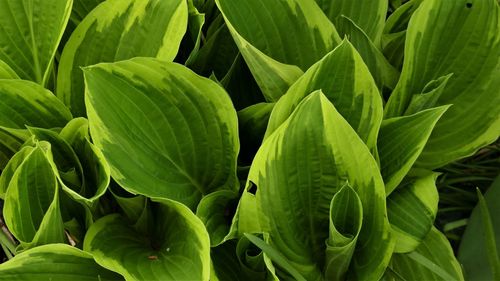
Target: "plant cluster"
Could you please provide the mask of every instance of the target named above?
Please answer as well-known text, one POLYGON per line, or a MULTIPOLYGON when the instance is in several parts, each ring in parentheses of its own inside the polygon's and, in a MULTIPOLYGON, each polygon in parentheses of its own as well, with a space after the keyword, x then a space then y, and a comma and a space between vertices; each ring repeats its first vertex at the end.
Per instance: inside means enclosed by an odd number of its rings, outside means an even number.
POLYGON ((92 0, 0 0, 0 239, 4 262, 0 264, 0 280, 416 280, 492 280, 500 278, 500 218, 490 214, 498 210, 500 179, 492 183, 498 169, 498 146, 490 146, 500 135, 500 4, 494 0, 92 0), (462 240, 453 230, 468 225, 462 240), (481 182, 478 192, 466 182, 481 182), (475 160, 460 160, 475 154, 475 160))

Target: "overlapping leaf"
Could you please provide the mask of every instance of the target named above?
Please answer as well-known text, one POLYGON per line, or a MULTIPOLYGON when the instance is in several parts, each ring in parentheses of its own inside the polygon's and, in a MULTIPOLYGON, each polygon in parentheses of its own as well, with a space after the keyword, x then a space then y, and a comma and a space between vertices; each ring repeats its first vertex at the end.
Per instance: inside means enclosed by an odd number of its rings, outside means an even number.
POLYGON ((102 62, 113 62, 139 56, 154 57, 167 61, 172 61, 175 57, 187 27, 188 16, 187 3, 183 0, 166 1, 156 0, 108 0, 97 7, 80 23, 72 34, 63 51, 59 68, 57 80, 57 94, 76 116, 85 116, 84 91, 84 82, 81 67, 87 66, 102 62))
POLYGON ((296 270, 308 280, 322 279, 325 260, 325 242, 329 235, 330 202, 335 193, 348 181, 359 196, 363 209, 363 223, 348 275, 360 280, 373 280, 381 277, 389 260, 394 247, 389 232, 389 226, 386 216, 384 186, 375 161, 364 143, 323 94, 319 90, 304 99, 288 120, 266 139, 254 160, 250 171, 247 192, 256 189, 256 199, 260 224, 263 231, 269 233, 270 245, 286 257, 296 270), (350 156, 356 154, 356 159, 350 156))
POLYGON ((472 154, 481 147, 494 141, 500 135, 500 75, 500 7, 496 0, 471 0, 447 1, 429 0, 422 3, 412 17, 409 23, 406 39, 404 64, 400 80, 386 107, 386 117, 394 117, 404 113, 414 95, 422 92, 427 83, 440 77, 453 73, 438 101, 438 105, 453 104, 438 123, 418 161, 418 165, 430 168, 436 168, 455 160, 472 154))
POLYGON ((51 69, 56 50, 70 16, 73 0, 3 0, 0 12, 0 59, 6 63, 23 79, 30 80, 45 86, 51 73, 51 69))
POLYGON ((236 172, 236 159, 239 148, 236 114, 229 98, 223 89, 213 81, 200 77, 181 65, 145 58, 137 59, 109 64, 102 64, 84 69, 87 88, 86 97, 91 133, 96 146, 101 149, 105 157, 109 161, 112 176, 128 191, 152 197, 168 198, 182 202, 194 209, 202 196, 219 189, 237 189, 236 172))

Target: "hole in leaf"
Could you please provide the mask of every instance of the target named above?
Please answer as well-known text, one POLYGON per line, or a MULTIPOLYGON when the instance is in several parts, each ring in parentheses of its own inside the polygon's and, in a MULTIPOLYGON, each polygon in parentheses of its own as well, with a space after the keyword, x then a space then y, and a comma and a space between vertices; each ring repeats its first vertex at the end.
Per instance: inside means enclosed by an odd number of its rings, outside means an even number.
POLYGON ((471 3, 466 3, 466 7, 468 8, 472 8, 473 4, 471 3))
POLYGON ((252 194, 255 195, 257 191, 257 187, 252 181, 248 182, 250 183, 250 185, 247 189, 247 193, 248 192, 252 194))

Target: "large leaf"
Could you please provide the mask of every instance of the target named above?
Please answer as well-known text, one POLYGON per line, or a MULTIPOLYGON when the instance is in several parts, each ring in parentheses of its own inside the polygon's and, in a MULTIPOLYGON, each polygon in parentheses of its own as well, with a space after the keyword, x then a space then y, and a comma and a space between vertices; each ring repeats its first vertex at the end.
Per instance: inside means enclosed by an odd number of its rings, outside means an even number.
POLYGON ((315 90, 321 90, 353 128, 370 149, 374 151, 376 147, 377 137, 383 114, 382 101, 376 85, 368 69, 360 56, 348 40, 344 40, 340 45, 311 67, 298 81, 294 83, 283 97, 276 104, 271 116, 266 134, 267 137, 278 128, 290 115, 301 101, 309 94, 315 90))
POLYGON ((86 98, 91 132, 94 142, 109 162, 113 178, 130 192, 142 194, 151 197, 168 198, 182 202, 194 209, 202 196, 219 189, 238 189, 236 177, 236 159, 239 148, 236 113, 228 96, 220 86, 211 80, 198 76, 183 66, 150 58, 140 58, 111 64, 102 64, 85 69, 87 92, 86 98))
POLYGON ((331 50, 339 43, 340 39, 333 25, 314 1, 298 0, 266 1, 262 0, 245 0, 236 2, 229 0, 216 0, 217 4, 238 47, 266 98, 270 102, 276 101, 302 73, 301 69, 305 70, 331 50))
POLYGON ((264 142, 252 164, 246 189, 255 192, 260 225, 263 231, 269 233, 269 244, 278 251, 308 280, 315 280, 322 278, 326 247, 325 242, 329 236, 330 201, 347 180, 361 200, 363 209, 363 226, 359 235, 349 274, 353 279, 366 280, 376 280, 381 277, 389 261, 393 248, 393 244, 389 231, 389 224, 386 217, 384 186, 376 162, 366 146, 347 122, 319 90, 304 99, 291 116, 271 135, 264 142))
POLYGON ((72 118, 71 114, 68 110, 51 92, 32 82, 20 80, 0 80, 0 126, 17 129, 25 129, 26 125, 37 127, 46 128, 63 127, 72 118))
POLYGON ((500 223, 498 198, 500 198, 500 177, 497 177, 484 196, 484 201, 481 199, 467 223, 467 227, 462 238, 459 250, 458 257, 463 266, 467 280, 481 281, 482 280, 494 280, 498 279, 500 272, 500 265, 498 261, 500 256, 500 223))
POLYGON ((438 173, 430 172, 425 170, 412 173, 387 199, 388 216, 396 241, 395 252, 400 253, 410 252, 416 249, 419 244, 424 240, 434 223, 438 208, 439 195, 435 183, 438 173))
POLYGON ((360 0, 356 1, 348 0, 316 0, 316 1, 331 21, 335 23, 340 32, 349 34, 348 30, 344 29, 343 24, 339 23, 340 16, 345 16, 353 20, 355 24, 361 28, 371 40, 377 45, 379 44, 384 26, 388 7, 388 1, 384 0, 360 0))
POLYGON ((443 234, 433 227, 424 240, 416 250, 407 254, 394 254, 392 258, 388 271, 392 272, 393 278, 388 280, 411 280, 442 281, 459 281, 464 280, 463 274, 460 265, 455 257, 452 249, 447 239, 443 234))
POLYGON ((0 280, 11 281, 36 281, 40 280, 63 281, 71 280, 86 281, 93 281, 97 280, 106 281, 123 280, 123 277, 113 272, 107 270, 101 267, 95 262, 90 254, 65 244, 49 244, 25 251, 17 255, 11 260, 0 265, 0 280))
POLYGON ((9 65, 4 62, 5 61, 0 60, 0 79, 19 79, 18 75, 15 72, 9 65))
POLYGON ((160 203, 154 204, 152 208, 153 218, 148 234, 141 232, 129 225, 125 219, 118 214, 108 215, 95 222, 87 232, 84 243, 84 250, 91 253, 98 264, 121 274, 128 280, 209 280, 210 270, 210 240, 202 222, 185 206, 177 202, 164 200, 160 203))
POLYGON ((3 0, 0 12, 0 60, 4 61, 23 79, 30 80, 45 85, 49 77, 54 57, 58 46, 71 13, 72 0, 3 0))
POLYGON ((5 196, 5 201, 3 212, 6 224, 11 232, 21 243, 21 248, 26 248, 51 243, 65 242, 64 232, 62 218, 59 205, 59 188, 55 172, 50 149, 50 144, 45 142, 40 142, 26 157, 24 161, 18 167, 10 180, 5 196))
POLYGON ((490 143, 498 138, 500 130, 500 78, 498 74, 500 70, 500 7, 496 0, 482 0, 472 1, 468 0, 448 1, 431 0, 423 1, 409 22, 405 48, 405 58, 401 78, 386 107, 386 117, 402 116, 414 95, 421 93, 428 82, 453 73, 438 101, 438 105, 453 104, 437 124, 418 162, 421 167, 436 168, 455 160, 472 154, 481 147, 490 143))
POLYGON ((391 118, 383 121, 379 134, 378 145, 378 149, 380 160, 380 169, 385 183, 387 196, 398 186, 415 162, 422 151, 435 125, 444 113, 450 106, 441 106, 441 107, 425 110, 409 116, 391 118))
POLYGON ((57 94, 76 116, 85 116, 84 91, 84 82, 81 67, 103 62, 113 62, 139 56, 150 57, 155 57, 171 62, 176 56, 179 46, 187 27, 188 14, 186 1, 182 0, 163 1, 159 0, 108 0, 98 6, 80 23, 72 34, 64 49, 61 59, 57 82, 57 94))

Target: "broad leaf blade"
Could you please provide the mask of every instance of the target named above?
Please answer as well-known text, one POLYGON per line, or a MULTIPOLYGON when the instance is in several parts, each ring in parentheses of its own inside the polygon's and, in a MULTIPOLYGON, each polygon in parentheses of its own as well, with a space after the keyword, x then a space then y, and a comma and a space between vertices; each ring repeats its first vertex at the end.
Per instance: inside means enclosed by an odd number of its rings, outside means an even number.
POLYGON ((71 13, 72 0, 3 0, 0 12, 0 59, 7 63, 22 79, 33 81, 43 86, 47 83, 56 51, 71 13))
POLYGON ((399 276, 398 280, 419 280, 454 281, 463 281, 464 279, 460 265, 456 259, 448 240, 443 234, 433 227, 425 239, 415 251, 407 254, 394 254, 391 260, 390 269, 399 276))
POLYGON ((276 101, 297 78, 302 74, 301 69, 305 70, 331 50, 339 43, 340 39, 333 25, 313 1, 296 0, 276 1, 248 0, 235 2, 226 0, 216 0, 217 5, 222 13, 234 39, 268 102, 276 101))
POLYGON ((92 137, 97 147, 102 150, 111 167, 111 173, 114 179, 130 192, 142 194, 151 197, 167 198, 182 202, 194 209, 202 196, 219 189, 237 189, 236 170, 236 159, 239 148, 236 113, 229 98, 223 89, 213 81, 198 76, 183 66, 173 63, 162 62, 151 58, 142 58, 110 64, 102 64, 84 69, 87 88, 86 100, 92 137))
POLYGON ((87 232, 84 243, 84 250, 91 253, 98 264, 121 274, 128 280, 209 280, 210 270, 210 244, 209 237, 202 223, 188 208, 181 204, 173 201, 165 201, 154 206, 154 223, 150 233, 141 233, 128 224, 121 216, 116 214, 106 216, 95 222, 87 232))
POLYGON ((93 10, 78 26, 72 34, 63 51, 57 78, 57 94, 71 110, 75 116, 85 116, 84 91, 84 82, 81 67, 87 66, 102 62, 113 62, 139 56, 150 57, 156 57, 163 60, 172 61, 176 55, 183 36, 186 31, 188 18, 187 3, 182 0, 163 1, 157 0, 110 0, 102 3, 93 10))
POLYGON ((321 89, 327 98, 334 104, 338 110, 372 151, 376 149, 377 136, 383 115, 382 100, 376 85, 361 57, 349 41, 344 40, 340 45, 315 64, 298 80, 294 83, 283 97, 277 103, 271 115, 267 131, 266 137, 270 135, 289 117, 300 102, 313 91, 321 89))
POLYGON ((416 249, 425 238, 431 229, 434 223, 438 209, 439 196, 435 182, 438 175, 437 173, 422 171, 411 176, 387 198, 388 217, 396 240, 395 253, 403 253, 410 252, 416 249))
POLYGON ((436 124, 443 114, 448 110, 449 106, 441 106, 441 107, 425 110, 415 114, 408 116, 392 118, 384 120, 380 130, 378 142, 378 148, 381 166, 380 168, 386 187, 387 196, 398 186, 414 164, 422 151, 436 124))
POLYGON ((93 281, 97 280, 106 281, 124 280, 121 276, 113 272, 107 270, 101 267, 95 262, 90 254, 65 244, 49 244, 25 251, 17 255, 11 260, 0 265, 0 280, 13 281, 35 281, 40 280, 63 281, 71 280, 86 281, 93 281))
POLYGON ((270 245, 280 251, 307 280, 314 280, 323 275, 321 266, 324 262, 325 241, 328 237, 329 209, 331 199, 347 180, 360 197, 364 212, 363 220, 368 222, 361 230, 350 273, 355 278, 362 280, 373 280, 381 277, 390 258, 393 248, 388 222, 385 218, 385 194, 382 180, 376 162, 366 146, 351 127, 342 117, 324 95, 319 90, 305 98, 286 122, 267 138, 255 158, 251 168, 247 185, 254 183, 256 187, 256 198, 262 230, 270 235, 270 245), (351 158, 355 153, 357 158, 351 158))
POLYGON ((409 22, 405 48, 405 59, 400 80, 386 107, 386 117, 402 115, 410 103, 412 95, 420 93, 428 82, 453 73, 436 105, 454 104, 443 116, 433 132, 418 162, 419 165, 428 168, 437 168, 457 159, 465 157, 498 138, 500 130, 500 78, 498 74, 500 70, 500 7, 496 0, 478 0, 472 2, 468 0, 448 1, 429 0, 423 1, 409 22))

